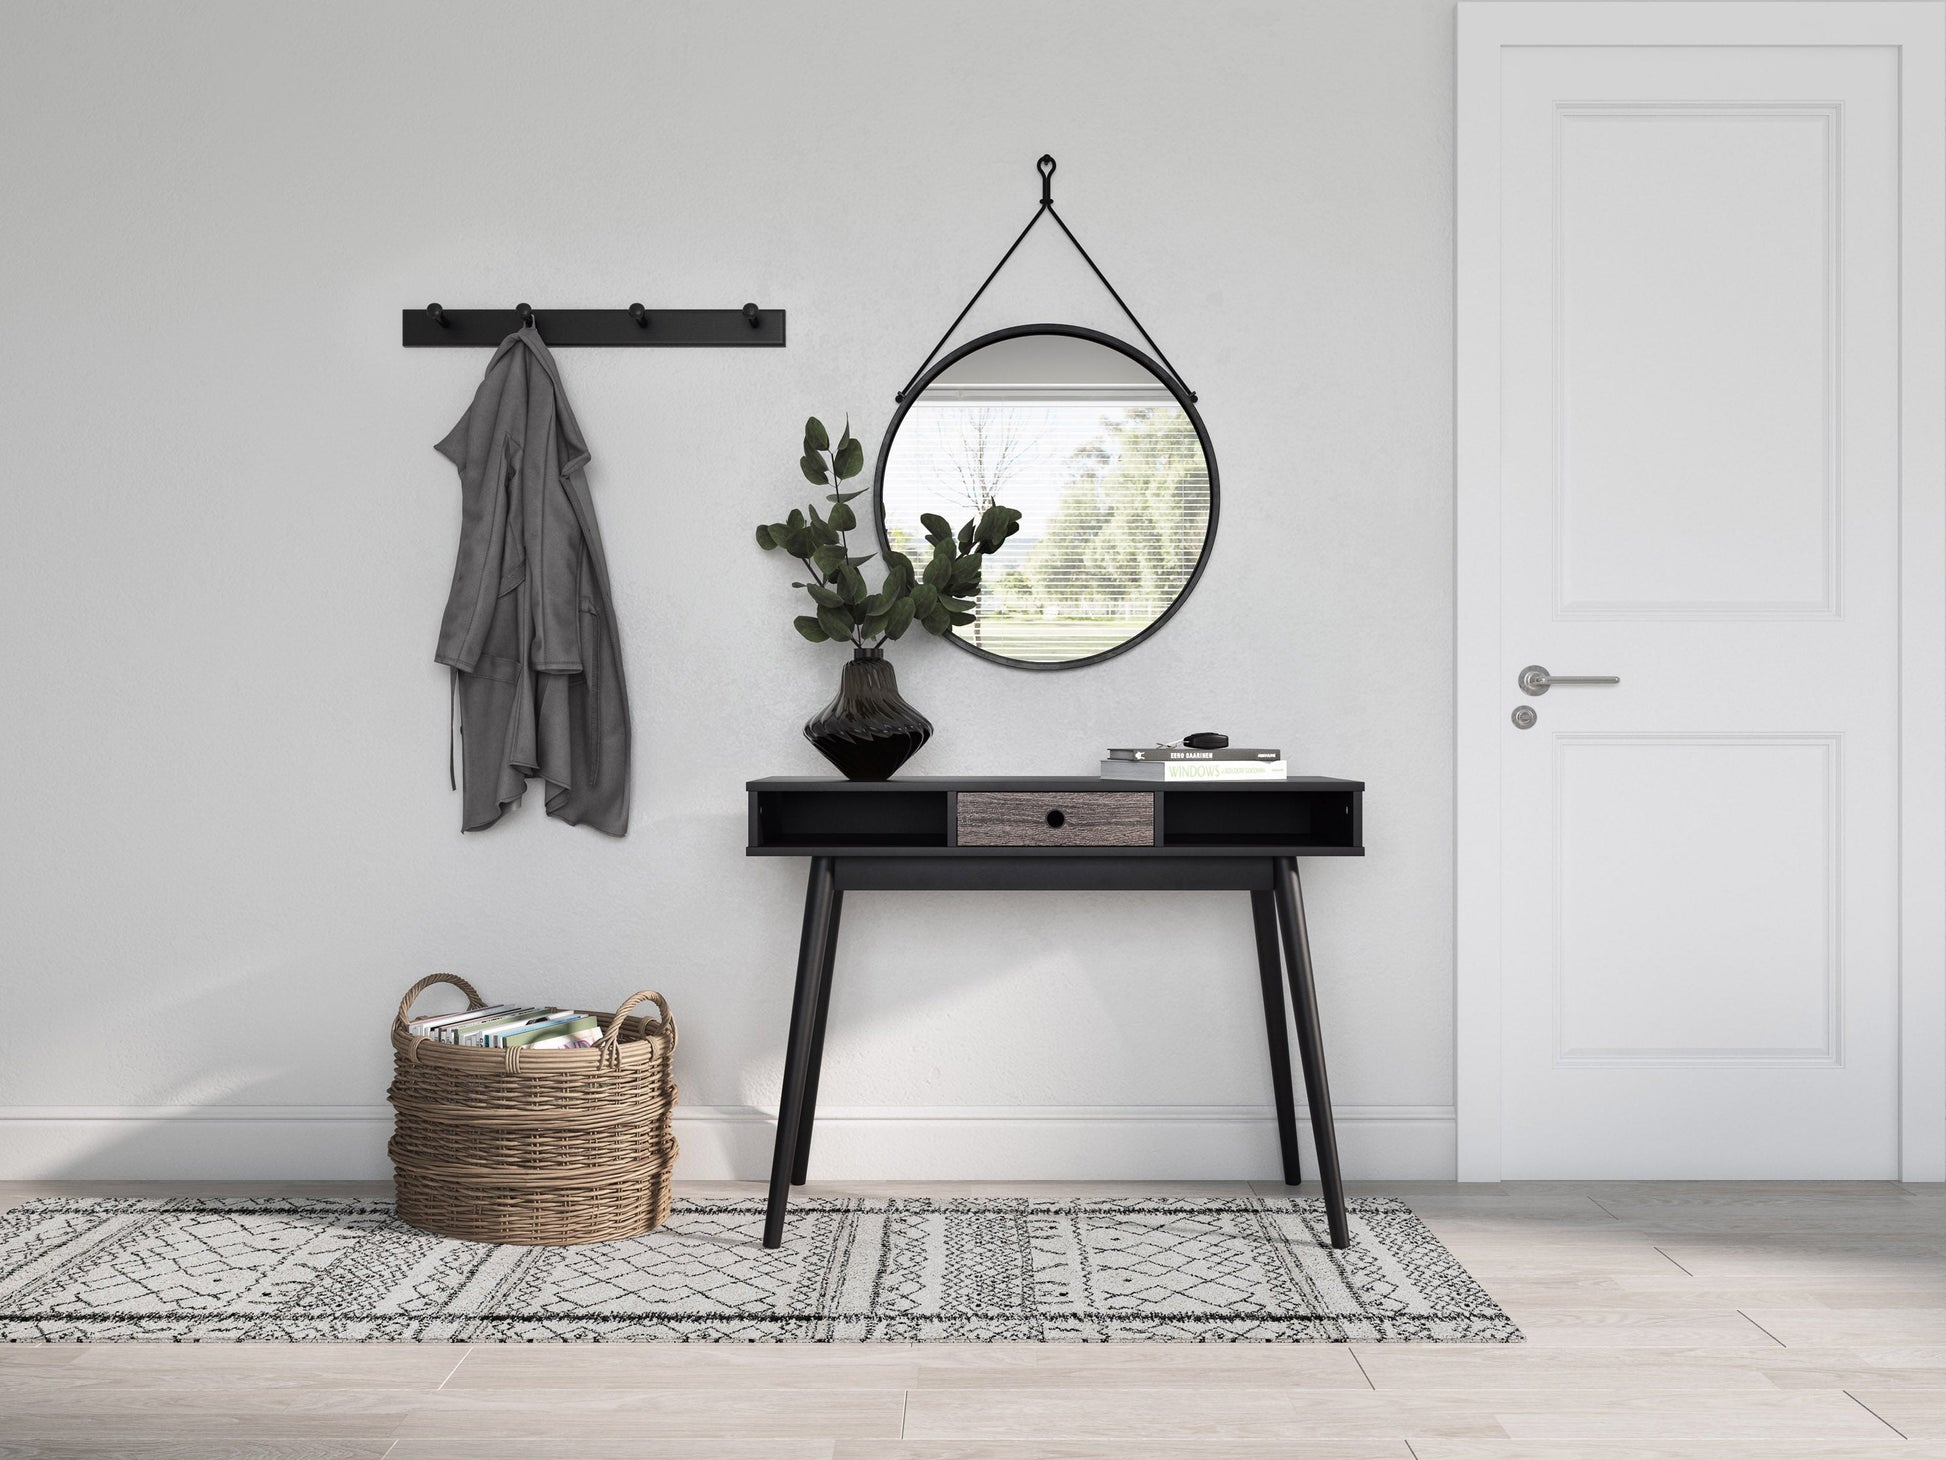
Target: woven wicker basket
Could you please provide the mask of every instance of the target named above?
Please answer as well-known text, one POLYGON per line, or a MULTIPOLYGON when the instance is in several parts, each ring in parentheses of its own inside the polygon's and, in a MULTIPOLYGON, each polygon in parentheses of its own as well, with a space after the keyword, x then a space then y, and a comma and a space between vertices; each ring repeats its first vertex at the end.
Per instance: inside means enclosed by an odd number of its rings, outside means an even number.
POLYGON ((396 1075, 387 1096, 397 1111, 390 1151, 396 1174, 398 1215, 407 1223, 439 1235, 475 1241, 531 1245, 586 1244, 637 1235, 660 1226, 669 1212, 671 1171, 678 1148, 669 1128, 678 1093, 670 1074, 678 1033, 667 1003, 658 992, 637 993, 605 1020, 605 1034, 595 1047, 552 1050, 471 1048, 441 1043, 407 1033, 413 1003, 428 987, 448 983, 467 995, 469 1009, 488 1006, 468 981, 444 972, 420 980, 406 993, 391 1031, 396 1075), (645 1000, 655 1004, 661 1019, 629 1012, 645 1000))

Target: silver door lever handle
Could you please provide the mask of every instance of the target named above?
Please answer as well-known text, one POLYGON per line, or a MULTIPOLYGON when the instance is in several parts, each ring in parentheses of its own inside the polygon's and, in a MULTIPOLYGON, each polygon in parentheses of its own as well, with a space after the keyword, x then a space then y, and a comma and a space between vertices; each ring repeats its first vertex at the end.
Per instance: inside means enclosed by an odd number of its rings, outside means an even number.
POLYGON ((1544 666, 1530 665, 1520 671, 1517 680, 1518 687, 1531 697, 1545 694, 1550 687, 1557 685, 1613 685, 1621 682, 1617 676, 1553 676, 1544 666))

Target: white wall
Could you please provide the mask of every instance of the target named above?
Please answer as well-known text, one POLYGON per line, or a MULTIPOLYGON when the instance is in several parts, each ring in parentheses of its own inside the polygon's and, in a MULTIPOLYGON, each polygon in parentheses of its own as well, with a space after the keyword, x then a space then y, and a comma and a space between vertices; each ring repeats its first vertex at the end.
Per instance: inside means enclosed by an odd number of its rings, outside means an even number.
MULTIPOLYGON (((1332 1070, 1351 1175, 1451 1174, 1451 29, 1449 0, 1283 3, 676 4, 12 4, 0 124, 0 583, 9 672, 0 737, 13 782, 0 823, 0 1176, 354 1175, 383 1171, 388 1018, 400 991, 427 970, 463 970, 489 995, 605 1003, 652 984, 678 1009, 688 1174, 760 1173, 778 1081, 804 868, 742 856, 746 778, 824 769, 798 727, 832 692, 842 655, 792 634, 789 576, 750 533, 797 498, 801 420, 845 416, 874 449, 899 387, 1035 207, 1037 155, 1054 152, 1061 210, 1199 394, 1223 473, 1222 525, 1203 585, 1161 635, 1112 663, 1071 673, 1013 672, 911 637, 894 653, 903 689, 939 726, 913 773, 1082 773, 1106 745, 1212 727, 1285 746, 1301 770, 1366 778, 1368 858, 1306 865, 1332 1070), (546 820, 537 797, 494 831, 463 837, 446 776, 447 681, 430 656, 455 549, 457 483, 432 446, 464 408, 487 354, 400 348, 399 310, 435 298, 450 306, 737 306, 747 299, 790 310, 787 350, 562 352, 621 603, 638 732, 635 825, 624 842, 546 820)), ((850 899, 827 1060, 820 1175, 1271 1176, 1275 1162, 1252 945, 1242 896, 957 896, 850 899)), ((968 326, 1051 318, 1131 333, 1051 228, 1026 244, 968 326)))

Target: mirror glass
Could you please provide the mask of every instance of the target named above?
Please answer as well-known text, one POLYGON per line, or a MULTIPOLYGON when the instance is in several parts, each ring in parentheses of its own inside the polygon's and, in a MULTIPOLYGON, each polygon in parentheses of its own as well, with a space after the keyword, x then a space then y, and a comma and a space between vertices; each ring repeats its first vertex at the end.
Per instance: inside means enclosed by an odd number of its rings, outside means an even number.
POLYGON ((931 555, 920 515, 937 514, 956 527, 996 502, 1022 513, 1018 533, 984 564, 975 622, 952 632, 961 647, 1016 665, 1053 668, 1089 662, 1130 648, 1171 614, 1201 570, 1215 516, 1215 472, 1200 419, 1188 399, 1145 359, 1090 332, 1038 325, 1033 332, 1004 331, 953 353, 901 407, 880 457, 876 497, 882 543, 924 566, 931 555))

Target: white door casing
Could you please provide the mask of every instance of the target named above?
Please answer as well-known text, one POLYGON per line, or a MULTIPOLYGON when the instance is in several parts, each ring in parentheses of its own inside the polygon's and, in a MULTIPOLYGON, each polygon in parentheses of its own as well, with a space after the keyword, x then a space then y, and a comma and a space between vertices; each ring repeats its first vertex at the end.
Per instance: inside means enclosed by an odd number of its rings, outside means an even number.
POLYGON ((1936 3, 1461 1, 1459 26, 1458 901, 1458 1101, 1460 1177, 1946 1178, 1946 569, 1942 367, 1942 7, 1936 3), (1530 662, 1564 675, 1620 675, 1621 685, 1520 693, 1515 676, 1530 662), (1531 730, 1510 723, 1521 704, 1538 713, 1531 730))

